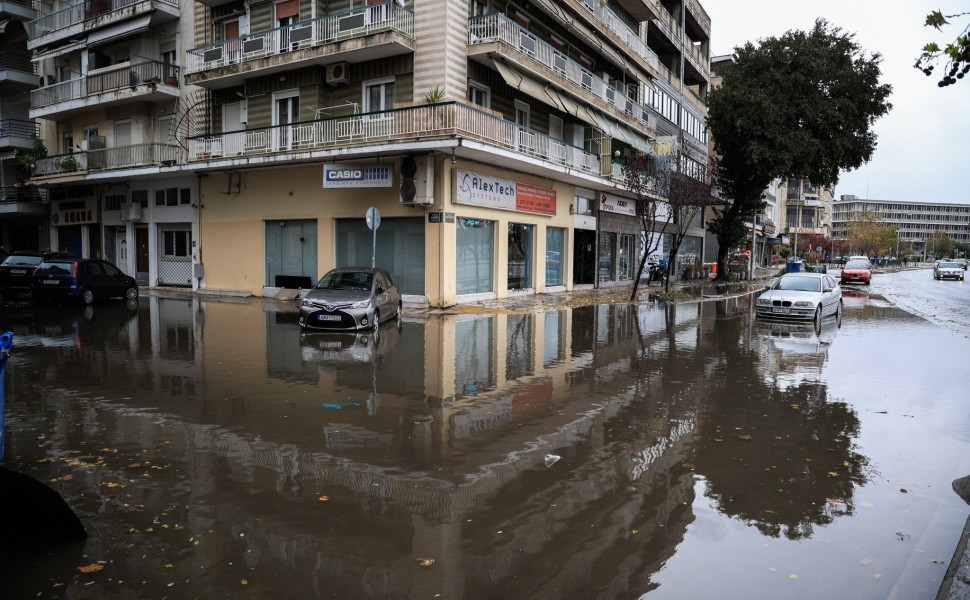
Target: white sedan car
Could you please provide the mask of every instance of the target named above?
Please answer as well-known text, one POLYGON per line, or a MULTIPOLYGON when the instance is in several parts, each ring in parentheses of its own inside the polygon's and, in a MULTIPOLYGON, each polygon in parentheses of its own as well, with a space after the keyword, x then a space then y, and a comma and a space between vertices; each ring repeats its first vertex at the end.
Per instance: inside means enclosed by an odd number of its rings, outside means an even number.
POLYGON ((830 275, 818 273, 787 273, 781 277, 756 300, 756 317, 805 320, 812 320, 819 323, 823 317, 830 315, 840 315, 842 308, 842 292, 838 283, 830 275))

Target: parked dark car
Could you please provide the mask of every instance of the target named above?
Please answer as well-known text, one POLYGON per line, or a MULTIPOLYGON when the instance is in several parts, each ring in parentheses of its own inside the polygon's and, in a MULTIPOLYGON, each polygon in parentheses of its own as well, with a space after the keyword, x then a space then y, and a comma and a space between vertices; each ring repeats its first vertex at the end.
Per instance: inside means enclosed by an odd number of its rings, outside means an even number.
POLYGON ((0 265, 0 294, 4 299, 11 300, 16 299, 20 294, 31 292, 31 277, 34 269, 46 260, 60 257, 65 258, 77 258, 73 255, 68 253, 45 251, 15 251, 5 258, 0 265))
POLYGON ((136 280, 125 274, 113 264, 104 260, 73 258, 58 258, 44 261, 34 270, 31 290, 36 301, 79 301, 86 305, 92 304, 96 299, 123 298, 127 300, 136 300, 139 294, 136 280))
POLYGON ((401 296, 389 272, 379 268, 340 268, 328 272, 306 295, 300 305, 299 324, 304 329, 356 330, 370 328, 377 332, 381 321, 401 316, 402 303, 401 296))

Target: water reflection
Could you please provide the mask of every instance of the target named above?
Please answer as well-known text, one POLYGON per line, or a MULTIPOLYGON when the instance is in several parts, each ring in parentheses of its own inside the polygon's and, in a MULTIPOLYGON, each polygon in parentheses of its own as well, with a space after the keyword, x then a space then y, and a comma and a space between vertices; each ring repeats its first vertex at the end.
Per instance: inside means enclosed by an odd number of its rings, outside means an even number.
POLYGON ((555 597, 627 596, 652 590, 651 577, 672 557, 694 517, 691 512, 698 476, 721 510, 770 534, 799 538, 853 508, 853 487, 864 482, 866 460, 851 448, 859 420, 845 405, 828 400, 825 385, 816 377, 782 383, 786 375, 825 358, 826 341, 810 338, 797 353, 784 346, 803 338, 751 325, 747 298, 707 304, 585 307, 539 314, 461 314, 406 321, 400 330, 388 326, 378 336, 301 334, 291 306, 149 298, 136 307, 96 307, 93 319, 68 311, 41 328, 39 309, 0 317, 23 341, 12 392, 18 399, 12 438, 14 462, 57 486, 97 534, 86 550, 112 562, 116 579, 143 581, 157 591, 175 579, 191 591, 236 594, 242 577, 257 583, 265 597, 398 597, 441 594, 450 598, 555 597), (222 565, 200 580, 199 565, 222 565), (145 562, 172 565, 170 570, 145 567, 145 562), (562 457, 547 468, 546 454, 562 457))

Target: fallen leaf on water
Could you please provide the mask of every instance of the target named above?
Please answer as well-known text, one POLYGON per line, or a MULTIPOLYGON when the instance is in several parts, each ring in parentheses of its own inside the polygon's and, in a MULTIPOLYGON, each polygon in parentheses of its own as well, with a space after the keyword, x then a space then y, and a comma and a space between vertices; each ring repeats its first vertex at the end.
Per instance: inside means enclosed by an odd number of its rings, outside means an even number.
POLYGON ((840 499, 837 499, 827 498, 825 503, 832 505, 843 505, 844 501, 840 499))
POLYGON ((722 442, 724 441, 723 438, 714 438, 714 441, 717 442, 722 442))
POLYGON ((109 482, 105 484, 104 485, 109 488, 114 488, 121 487, 121 484, 120 484, 116 482, 109 482))
POLYGON ((104 566, 100 564, 96 563, 91 564, 78 567, 78 571, 85 574, 94 573, 103 570, 104 566))
POLYGON ((873 563, 873 559, 872 559, 865 557, 859 560, 860 564, 866 566, 873 563))
POLYGON ((244 579, 242 580, 241 581, 241 585, 248 585, 248 580, 244 579))
POLYGON ((318 500, 321 502, 329 502, 330 498, 329 496, 323 495, 318 498, 318 500))
POLYGON ((431 558, 418 558, 419 566, 424 567, 430 567, 435 564, 435 560, 431 558))
POLYGON ((633 529, 632 532, 633 535, 636 535, 640 532, 636 529, 633 529))
POLYGON ((752 440, 753 439, 751 435, 747 434, 740 434, 742 435, 738 435, 738 439, 746 441, 752 440))
POLYGON ((800 409, 800 405, 798 404, 791 404, 790 406, 791 408, 796 410, 800 409))
POLYGON ((832 471, 831 471, 826 474, 830 477, 838 477, 839 475, 839 473, 832 471))
POLYGON ((799 578, 799 575, 795 573, 791 573, 789 576, 789 579, 796 580, 799 578))
POLYGON ((683 382, 684 381, 675 380, 671 380, 670 383, 673 384, 682 384, 683 382))

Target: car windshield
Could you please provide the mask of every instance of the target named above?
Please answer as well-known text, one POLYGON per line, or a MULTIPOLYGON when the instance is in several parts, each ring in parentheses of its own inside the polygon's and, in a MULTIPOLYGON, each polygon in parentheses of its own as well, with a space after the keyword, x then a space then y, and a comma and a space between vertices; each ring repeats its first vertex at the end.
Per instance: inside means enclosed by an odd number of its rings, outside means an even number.
POLYGON ((42 262, 42 257, 29 255, 10 255, 1 263, 5 266, 36 266, 42 262))
POLYGON ((331 271, 324 276, 317 284, 314 289, 370 291, 373 277, 372 273, 360 271, 331 271))
POLYGON ((868 270, 869 268, 868 264, 860 262, 851 262, 846 264, 845 269, 850 270, 855 269, 868 270))
POLYGON ((941 268, 960 268, 959 264, 955 262, 943 262, 939 264, 940 269, 941 268))
POLYGON ((39 266, 35 272, 35 274, 71 274, 73 271, 73 262, 45 262, 39 266))
POLYGON ((805 291, 814 292, 819 292, 821 289, 821 282, 820 278, 810 277, 789 276, 780 278, 770 289, 777 290, 805 291))

